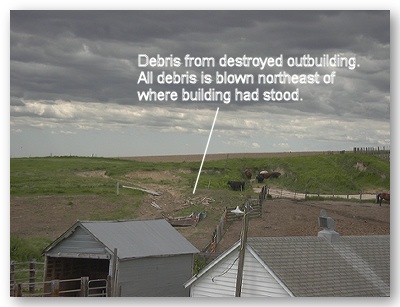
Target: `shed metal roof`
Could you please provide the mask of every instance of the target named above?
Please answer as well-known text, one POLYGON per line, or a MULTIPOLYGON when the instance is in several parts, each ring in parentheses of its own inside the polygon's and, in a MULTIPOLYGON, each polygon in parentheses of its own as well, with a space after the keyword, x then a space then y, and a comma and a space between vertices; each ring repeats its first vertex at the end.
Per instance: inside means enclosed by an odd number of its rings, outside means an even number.
POLYGON ((200 252, 190 242, 171 226, 168 222, 163 219, 155 220, 141 220, 119 221, 77 221, 72 227, 45 249, 45 253, 50 251, 54 247, 61 241, 67 239, 74 231, 78 227, 84 229, 111 252, 117 247, 118 259, 139 258, 153 256, 160 256, 195 253, 200 252))

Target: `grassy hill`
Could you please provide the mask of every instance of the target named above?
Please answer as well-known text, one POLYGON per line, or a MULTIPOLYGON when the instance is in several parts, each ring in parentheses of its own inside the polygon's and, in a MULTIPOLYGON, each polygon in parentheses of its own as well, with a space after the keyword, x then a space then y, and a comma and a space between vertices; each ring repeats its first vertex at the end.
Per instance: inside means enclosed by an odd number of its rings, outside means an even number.
MULTIPOLYGON (((258 171, 264 170, 281 172, 282 176, 277 180, 271 181, 265 181, 265 183, 291 190, 314 192, 318 190, 323 194, 328 194, 334 191, 343 194, 356 194, 362 191, 390 190, 390 163, 370 155, 364 155, 348 153, 344 154, 261 158, 248 158, 205 161, 197 187, 208 187, 212 189, 227 189, 227 180, 244 180, 243 170, 249 168, 253 170, 253 178, 258 171)), ((187 172, 177 172, 176 175, 180 177, 179 185, 189 191, 193 189, 200 165, 196 162, 161 162, 155 163, 109 158, 75 157, 48 157, 44 158, 14 158, 10 160, 10 195, 99 194, 114 194, 116 181, 123 180, 126 174, 137 171, 162 171, 187 170, 187 172), (102 176, 90 176, 90 172, 99 172, 102 176)), ((177 184, 172 180, 166 179, 162 184, 177 184)))

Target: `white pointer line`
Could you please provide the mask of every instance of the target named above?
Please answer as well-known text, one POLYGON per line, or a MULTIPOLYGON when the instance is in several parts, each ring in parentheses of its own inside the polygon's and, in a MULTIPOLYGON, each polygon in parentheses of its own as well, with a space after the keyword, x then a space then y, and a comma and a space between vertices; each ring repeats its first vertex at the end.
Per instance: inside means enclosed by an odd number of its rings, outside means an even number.
POLYGON ((214 119, 209 136, 205 150, 200 167, 199 171, 194 188, 193 193, 194 195, 197 186, 200 175, 203 165, 207 151, 212 134, 217 117, 219 109, 219 106, 216 111, 216 113, 214 119))

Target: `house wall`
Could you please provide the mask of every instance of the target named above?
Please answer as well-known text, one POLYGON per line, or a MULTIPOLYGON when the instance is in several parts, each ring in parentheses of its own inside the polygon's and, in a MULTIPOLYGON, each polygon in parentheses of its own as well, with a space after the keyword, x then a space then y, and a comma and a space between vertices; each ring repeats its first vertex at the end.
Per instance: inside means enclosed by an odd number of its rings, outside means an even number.
MULTIPOLYGON (((190 290, 190 296, 195 297, 234 297, 235 295, 238 264, 238 248, 226 256, 191 285, 190 290)), ((244 264, 242 290, 241 297, 286 297, 290 295, 287 292, 266 269, 247 249, 244 264)))
POLYGON ((118 265, 118 284, 121 288, 121 296, 126 297, 176 297, 189 296, 189 289, 185 289, 183 285, 192 276, 193 258, 193 254, 188 254, 184 255, 179 255, 160 257, 150 257, 120 261, 118 265))

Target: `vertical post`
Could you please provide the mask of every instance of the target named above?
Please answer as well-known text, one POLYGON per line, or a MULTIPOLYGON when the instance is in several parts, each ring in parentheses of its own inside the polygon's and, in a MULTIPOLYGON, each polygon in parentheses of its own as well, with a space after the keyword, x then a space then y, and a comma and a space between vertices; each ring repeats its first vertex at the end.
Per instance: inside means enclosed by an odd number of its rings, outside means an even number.
POLYGON ((80 290, 81 288, 80 295, 82 297, 88 297, 89 291, 89 277, 85 276, 86 277, 81 277, 81 285, 80 290))
POLYGON ((118 296, 117 293, 117 258, 118 260, 117 252, 117 248, 114 248, 112 262, 112 279, 111 292, 113 297, 118 296))
POLYGON ((14 293, 15 283, 15 263, 16 262, 12 261, 10 263, 10 293, 14 293))
POLYGON ((14 296, 17 297, 22 297, 22 286, 19 282, 17 285, 16 283, 16 286, 14 290, 14 296))
POLYGON ((216 245, 220 240, 221 233, 220 230, 220 224, 218 224, 216 228, 216 245))
POLYGON ((107 278, 106 291, 106 295, 107 297, 111 297, 112 295, 112 279, 111 275, 108 275, 107 278))
POLYGON ((35 292, 35 288, 36 274, 36 259, 32 259, 30 262, 29 273, 30 274, 29 279, 29 293, 31 293, 31 294, 35 292))
POLYGON ((59 290, 60 292, 59 285, 59 280, 52 280, 51 283, 51 296, 55 297, 59 297, 59 290))
POLYGON ((116 187, 116 192, 118 196, 119 194, 119 182, 117 182, 116 187))
POLYGON ((247 242, 248 222, 248 215, 249 211, 248 204, 246 204, 243 219, 242 231, 241 235, 239 255, 238 271, 237 273, 236 288, 235 297, 240 297, 241 295, 242 283, 243 277, 243 273, 245 254, 246 246, 247 242))

